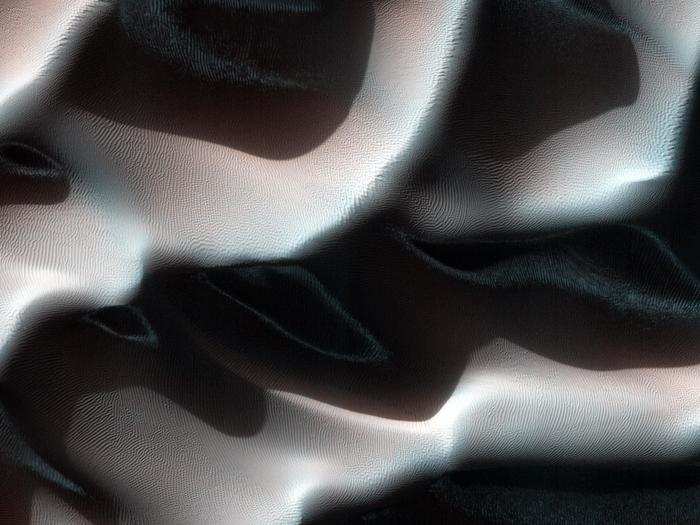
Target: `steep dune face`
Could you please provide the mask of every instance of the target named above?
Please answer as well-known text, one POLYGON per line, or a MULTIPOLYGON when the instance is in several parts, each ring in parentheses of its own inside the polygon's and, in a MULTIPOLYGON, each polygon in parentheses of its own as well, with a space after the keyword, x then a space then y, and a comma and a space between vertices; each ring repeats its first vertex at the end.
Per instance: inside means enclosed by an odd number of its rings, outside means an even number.
POLYGON ((476 468, 570 468, 593 464, 614 476, 619 466, 695 465, 700 449, 700 264, 697 209, 700 3, 690 0, 661 3, 587 0, 479 1, 162 0, 134 1, 7 0, 0 7, 0 288, 0 474, 0 518, 16 521, 231 523, 294 523, 317 520, 398 520, 529 521, 534 511, 527 498, 559 498, 572 520, 594 516, 585 504, 626 512, 619 500, 586 498, 594 483, 677 504, 663 507, 670 521, 695 521, 687 501, 697 494, 697 484, 639 490, 627 477, 623 489, 594 477, 561 476, 582 499, 572 503, 518 472, 505 489, 476 487, 468 475, 476 468), (477 490, 514 505, 508 513, 473 497, 477 490), (426 507, 395 496, 418 482, 426 507))

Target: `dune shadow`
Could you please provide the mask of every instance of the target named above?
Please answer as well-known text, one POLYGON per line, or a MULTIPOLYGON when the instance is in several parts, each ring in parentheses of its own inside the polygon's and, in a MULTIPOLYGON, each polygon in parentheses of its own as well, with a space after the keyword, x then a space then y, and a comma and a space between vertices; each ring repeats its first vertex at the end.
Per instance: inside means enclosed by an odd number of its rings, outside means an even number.
POLYGON ((66 171, 61 164, 45 152, 26 141, 6 140, 0 143, 0 180, 2 184, 2 190, 0 194, 0 205, 37 204, 47 205, 56 204, 64 201, 70 193, 70 184, 66 171))
POLYGON ((77 49, 59 55, 53 68, 59 68, 59 96, 74 105, 99 116, 131 126, 202 140, 270 159, 289 159, 308 152, 326 140, 345 119, 363 82, 374 30, 374 13, 372 2, 336 0, 326 3, 311 2, 315 7, 309 12, 255 9, 244 3, 208 2, 194 4, 181 0, 149 2, 121 2, 108 10, 81 40, 77 49))
POLYGON ((470 54, 450 112, 447 133, 451 139, 449 146, 465 149, 502 160, 520 156, 558 131, 593 118, 612 109, 633 104, 639 94, 640 76, 636 52, 628 32, 605 1, 587 2, 588 7, 582 7, 574 2, 535 1, 485 2, 479 10, 470 54))
MULTIPOLYGON (((213 362, 192 338, 186 319, 168 302, 173 290, 169 275, 146 280, 139 294, 129 304, 58 316, 37 323, 13 344, 11 359, 4 365, 1 386, 3 404, 27 446, 53 469, 92 498, 108 499, 109 487, 94 487, 86 473, 74 470, 65 442, 79 406, 91 397, 113 396, 130 389, 141 389, 166 398, 218 431, 233 436, 253 436, 266 418, 265 394, 258 388, 213 362)), ((128 432, 140 432, 124 420, 128 432)), ((140 411, 148 411, 150 405, 132 407, 140 411)))
POLYGON ((261 387, 293 392, 354 411, 400 420, 425 420, 435 415, 449 398, 475 353, 496 340, 507 340, 527 350, 563 364, 588 370, 615 370, 637 368, 678 367, 698 364, 700 357, 688 342, 699 336, 700 288, 655 235, 633 226, 613 225, 562 232, 547 237, 506 242, 484 241, 439 245, 422 242, 394 229, 381 218, 318 246, 316 251, 293 264, 305 270, 307 289, 277 281, 286 263, 248 268, 221 268, 204 271, 219 282, 219 291, 202 288, 182 296, 194 300, 181 308, 195 312, 199 329, 222 343, 209 345, 213 359, 261 387), (323 283, 323 290, 368 336, 371 344, 336 327, 328 309, 313 307, 303 296, 314 292, 315 283, 323 283), (256 305, 277 304, 262 320, 242 309, 234 298, 256 305), (289 333, 317 339, 316 349, 302 348, 289 333), (268 320, 290 328, 285 332, 270 328, 268 320), (216 314, 203 313, 198 304, 207 304, 216 314), (338 335, 352 346, 342 346, 332 336, 338 335), (277 266, 274 282, 267 273, 277 266))

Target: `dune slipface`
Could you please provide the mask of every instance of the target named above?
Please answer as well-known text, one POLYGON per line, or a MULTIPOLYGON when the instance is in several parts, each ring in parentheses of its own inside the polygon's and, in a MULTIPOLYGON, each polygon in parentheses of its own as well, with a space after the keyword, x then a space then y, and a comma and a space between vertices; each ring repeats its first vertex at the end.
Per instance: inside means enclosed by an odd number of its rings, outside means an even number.
POLYGON ((4 0, 0 5, 0 438, 0 523, 438 523, 700 523, 700 185, 700 3, 695 0, 646 1, 598 0, 4 0))

